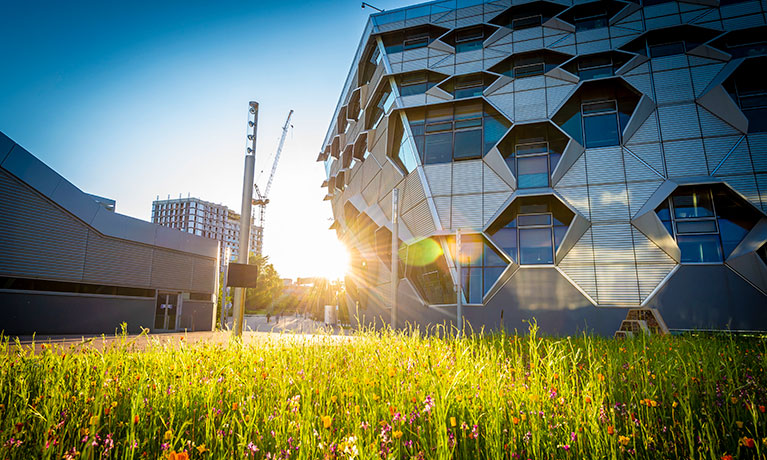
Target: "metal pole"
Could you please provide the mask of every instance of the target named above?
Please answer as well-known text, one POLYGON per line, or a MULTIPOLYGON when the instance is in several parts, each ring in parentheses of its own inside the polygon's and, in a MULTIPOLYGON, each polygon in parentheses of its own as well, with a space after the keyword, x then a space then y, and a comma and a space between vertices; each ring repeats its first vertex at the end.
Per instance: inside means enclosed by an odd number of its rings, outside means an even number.
POLYGON ((228 268, 231 250, 228 246, 225 250, 224 272, 223 277, 222 296, 221 311, 220 326, 221 330, 225 330, 226 310, 227 294, 228 290, 227 286, 228 278, 228 268))
POLYGON ((391 267, 392 276, 391 281, 391 314, 390 321, 392 329, 395 329, 397 324, 398 302, 398 287, 399 275, 398 271, 399 251, 398 220, 398 189, 394 188, 392 192, 392 214, 391 267))
MULTIPOLYGON (((250 231, 252 216, 252 199, 254 183, 256 140, 258 117, 258 110, 259 106, 257 102, 251 101, 249 104, 249 114, 253 116, 253 120, 248 122, 253 132, 248 137, 251 142, 250 146, 245 157, 243 185, 240 227, 238 263, 247 264, 250 250, 249 246, 250 238, 250 231)), ((234 331, 237 336, 241 336, 243 328, 245 292, 245 288, 235 288, 234 301, 234 331)))
POLYGON ((456 290, 457 294, 457 337, 461 336, 463 329, 463 309, 462 286, 462 273, 461 250, 461 231, 459 228, 456 232, 456 247, 455 251, 456 253, 455 258, 457 277, 457 286, 456 290))

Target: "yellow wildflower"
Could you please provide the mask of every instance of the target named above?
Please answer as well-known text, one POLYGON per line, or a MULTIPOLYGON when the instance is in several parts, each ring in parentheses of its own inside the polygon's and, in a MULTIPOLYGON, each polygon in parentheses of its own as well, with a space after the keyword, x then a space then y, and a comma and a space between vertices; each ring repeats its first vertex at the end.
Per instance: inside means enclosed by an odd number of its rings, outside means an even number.
POLYGON ((450 417, 450 423, 451 427, 455 427, 456 425, 456 418, 454 417, 450 417))
POLYGON ((626 446, 629 444, 630 440, 631 439, 627 437, 622 435, 620 436, 619 436, 618 440, 621 445, 626 446))
POLYGON ((166 431, 164 435, 164 440, 166 440, 166 441, 171 439, 173 434, 171 429, 170 431, 170 429, 166 431))
POLYGON ((392 434, 395 439, 399 439, 401 438, 403 434, 402 431, 397 430, 392 433, 392 434))
POLYGON ((332 417, 325 415, 327 416, 322 416, 323 427, 327 429, 331 427, 332 419, 332 417))

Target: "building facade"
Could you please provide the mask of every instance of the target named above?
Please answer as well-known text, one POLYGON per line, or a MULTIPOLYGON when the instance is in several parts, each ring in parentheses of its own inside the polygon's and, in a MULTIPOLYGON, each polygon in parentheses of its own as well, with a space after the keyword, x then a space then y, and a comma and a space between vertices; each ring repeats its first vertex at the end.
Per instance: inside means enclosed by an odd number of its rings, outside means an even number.
POLYGON ((545 332, 565 334, 586 330, 612 335, 630 308, 656 307, 671 330, 702 329, 767 330, 767 80, 762 75, 767 65, 766 1, 500 1, 455 0, 426 3, 370 16, 318 159, 325 165, 327 196, 333 208, 334 228, 353 256, 347 291, 361 317, 389 319, 391 283, 392 194, 398 189, 399 217, 398 291, 400 327, 406 323, 431 324, 453 321, 456 311, 458 276, 454 259, 456 231, 461 230, 462 291, 465 318, 474 327, 524 329, 534 317, 545 332))
POLYGON ((96 200, 73 185, 19 145, 0 132, 0 330, 6 334, 84 334, 121 332, 123 322, 129 332, 140 332, 144 327, 156 332, 182 330, 211 330, 214 325, 218 272, 218 242, 173 230, 113 212, 115 201, 104 199, 96 200))
MULTIPOLYGON (((164 200, 157 200, 152 203, 152 212, 151 221, 156 224, 175 229, 191 234, 219 241, 220 247, 219 260, 225 260, 225 250, 229 248, 231 261, 238 261, 239 253, 240 215, 223 205, 208 202, 195 198, 184 198, 170 199, 164 200)), ((255 251, 258 228, 252 225, 249 244, 251 251, 255 251)))

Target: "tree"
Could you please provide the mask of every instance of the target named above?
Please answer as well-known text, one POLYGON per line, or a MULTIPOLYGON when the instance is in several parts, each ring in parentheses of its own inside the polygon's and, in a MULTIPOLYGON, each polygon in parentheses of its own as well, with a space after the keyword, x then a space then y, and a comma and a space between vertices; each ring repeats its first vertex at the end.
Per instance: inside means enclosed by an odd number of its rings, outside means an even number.
POLYGON ((282 281, 272 264, 268 262, 268 256, 257 256, 254 252, 250 252, 248 263, 259 267, 258 280, 258 287, 254 289, 250 288, 246 290, 245 308, 246 312, 262 311, 272 306, 274 300, 280 296, 283 285, 282 281))

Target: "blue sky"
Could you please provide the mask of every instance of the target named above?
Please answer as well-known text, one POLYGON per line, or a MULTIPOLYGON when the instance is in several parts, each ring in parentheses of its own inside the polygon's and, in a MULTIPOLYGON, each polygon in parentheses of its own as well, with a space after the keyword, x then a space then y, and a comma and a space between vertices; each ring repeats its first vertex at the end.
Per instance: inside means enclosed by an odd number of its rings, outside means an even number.
MULTIPOLYGON (((191 195, 239 210, 248 100, 260 102, 256 175, 265 170, 259 182, 264 185, 288 110, 296 110, 267 209, 265 250, 283 277, 326 275, 325 263, 339 247, 333 232, 327 230, 332 213, 320 185, 325 175, 316 158, 369 14, 357 1, 299 2, 263 1, 132 1, 39 1, 2 2, 0 16, 0 129, 84 191, 116 199, 119 212, 149 221, 153 199, 191 195)), ((414 2, 390 0, 370 3, 387 10, 414 2)))

